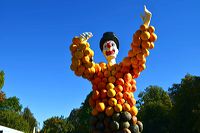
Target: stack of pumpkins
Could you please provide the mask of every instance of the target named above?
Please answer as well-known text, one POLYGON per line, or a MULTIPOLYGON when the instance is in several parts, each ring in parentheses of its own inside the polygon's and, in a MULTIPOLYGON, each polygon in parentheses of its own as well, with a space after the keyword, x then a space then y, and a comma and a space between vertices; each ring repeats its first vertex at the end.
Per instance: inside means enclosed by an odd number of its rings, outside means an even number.
POLYGON ((146 67, 145 62, 146 64, 146 57, 149 56, 149 49, 153 49, 154 47, 154 43, 157 39, 157 35, 154 33, 155 29, 153 26, 151 26, 141 25, 139 30, 137 30, 133 36, 133 40, 131 46, 131 50, 129 50, 128 55, 128 57, 125 57, 123 60, 123 65, 128 66, 132 66, 135 77, 136 79, 140 74, 140 72, 144 70, 146 67))
POLYGON ((71 52, 72 56, 72 61, 71 68, 77 76, 82 76, 92 82, 93 95, 89 99, 89 104, 92 109, 92 115, 90 120, 92 133, 139 133, 143 131, 143 126, 141 122, 137 120, 137 116, 138 110, 135 105, 136 101, 133 94, 136 90, 136 83, 135 79, 139 76, 140 72, 145 69, 146 58, 149 54, 149 49, 151 49, 155 46, 153 42, 158 38, 154 32, 155 30, 153 26, 148 27, 144 25, 141 25, 139 30, 134 33, 133 37, 133 41, 131 45, 132 49, 128 52, 128 56, 124 58, 124 59, 121 63, 117 64, 95 63, 93 61, 94 52, 90 48, 89 44, 86 40, 82 40, 79 36, 72 39, 73 43, 70 47, 71 52))
POLYGON ((72 55, 72 63, 70 67, 74 72, 77 76, 83 76, 84 78, 88 78, 88 79, 92 77, 95 72, 95 67, 94 69, 95 63, 94 64, 93 59, 94 53, 92 49, 90 49, 90 44, 85 40, 79 37, 74 37, 72 41, 73 42, 70 46, 71 53, 72 55))
MULTIPOLYGON (((92 108, 91 127, 92 133, 112 133, 116 132, 123 133, 139 133, 143 130, 142 123, 138 121, 136 116, 138 112, 137 108, 135 107, 136 101, 134 98, 133 92, 135 92, 136 88, 136 82, 131 73, 126 73, 128 72, 123 73, 123 68, 124 67, 119 64, 117 64, 110 66, 108 64, 103 67, 107 69, 102 69, 96 74, 94 76, 93 80, 91 80, 91 81, 93 85, 93 91, 92 95, 89 99, 89 104, 92 108)), ((100 63, 100 66, 102 66, 102 63, 100 63)))

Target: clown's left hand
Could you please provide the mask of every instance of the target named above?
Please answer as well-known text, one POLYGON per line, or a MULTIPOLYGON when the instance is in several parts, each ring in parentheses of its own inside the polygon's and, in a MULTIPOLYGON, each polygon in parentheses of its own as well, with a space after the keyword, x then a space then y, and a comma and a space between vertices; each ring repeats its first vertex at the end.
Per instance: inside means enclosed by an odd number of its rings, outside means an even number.
POLYGON ((80 37, 82 39, 86 41, 94 35, 90 32, 85 32, 81 34, 80 37))
POLYGON ((141 17, 143 21, 143 23, 147 26, 149 26, 152 15, 150 11, 147 9, 145 5, 144 6, 144 15, 141 15, 141 17))

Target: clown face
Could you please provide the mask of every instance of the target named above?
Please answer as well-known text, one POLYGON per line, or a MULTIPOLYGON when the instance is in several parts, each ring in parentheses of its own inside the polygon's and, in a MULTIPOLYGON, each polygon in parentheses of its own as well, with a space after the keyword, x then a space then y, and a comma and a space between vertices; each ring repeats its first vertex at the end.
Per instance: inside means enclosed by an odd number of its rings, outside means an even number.
POLYGON ((114 41, 111 40, 107 41, 103 44, 103 53, 109 63, 110 62, 113 60, 115 60, 115 58, 116 58, 118 53, 118 49, 116 43, 114 41))

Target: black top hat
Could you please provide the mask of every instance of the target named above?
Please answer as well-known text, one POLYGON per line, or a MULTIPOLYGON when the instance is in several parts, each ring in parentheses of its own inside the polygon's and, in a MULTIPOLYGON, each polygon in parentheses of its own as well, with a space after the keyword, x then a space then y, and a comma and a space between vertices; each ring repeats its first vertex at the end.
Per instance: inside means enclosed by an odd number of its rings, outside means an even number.
POLYGON ((111 40, 115 42, 117 46, 118 50, 119 48, 119 43, 118 39, 113 32, 105 32, 103 35, 103 36, 100 41, 100 48, 102 52, 103 50, 103 44, 107 41, 111 40))

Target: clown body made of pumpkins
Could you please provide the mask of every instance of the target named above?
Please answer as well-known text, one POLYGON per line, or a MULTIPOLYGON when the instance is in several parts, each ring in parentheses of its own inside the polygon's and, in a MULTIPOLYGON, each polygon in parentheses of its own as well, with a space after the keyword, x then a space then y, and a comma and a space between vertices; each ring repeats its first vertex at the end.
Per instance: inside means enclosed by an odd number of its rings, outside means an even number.
POLYGON ((70 67, 74 71, 77 76, 81 76, 91 81, 93 90, 92 95, 89 99, 89 104, 92 109, 90 122, 91 126, 91 133, 139 133, 143 131, 143 126, 141 122, 137 120, 137 116, 138 110, 135 105, 136 101, 133 94, 136 90, 136 82, 135 80, 146 67, 145 65, 146 61, 146 57, 149 56, 149 49, 154 48, 154 42, 157 38, 154 27, 149 25, 152 14, 144 7, 145 16, 141 16, 144 23, 140 27, 140 29, 135 32, 133 36, 133 40, 131 44, 131 48, 128 53, 128 56, 124 58, 121 63, 117 64, 115 59, 118 53, 119 46, 119 42, 117 38, 113 32, 108 32, 104 33, 100 41, 100 48, 106 58, 108 62, 107 64, 102 62, 100 63, 95 63, 93 60, 94 52, 90 49, 90 45, 87 41, 91 36, 92 38, 92 33, 88 32, 83 33, 78 37, 74 37, 71 44, 70 48, 72 56, 72 63, 70 67))

